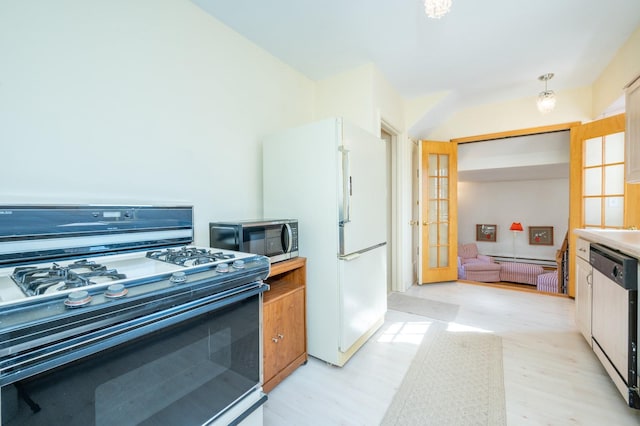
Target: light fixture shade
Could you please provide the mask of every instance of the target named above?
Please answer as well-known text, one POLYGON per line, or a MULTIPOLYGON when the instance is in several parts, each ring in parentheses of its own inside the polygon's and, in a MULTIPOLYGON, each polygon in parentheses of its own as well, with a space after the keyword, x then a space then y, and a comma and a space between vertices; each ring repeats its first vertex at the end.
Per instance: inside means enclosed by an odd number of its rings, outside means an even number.
POLYGON ((521 223, 517 222, 513 222, 511 225, 510 230, 513 231, 523 231, 523 227, 522 227, 521 223))
POLYGON ((554 110, 556 103, 556 98, 555 93, 551 90, 546 90, 539 93, 537 101, 537 107, 540 112, 544 114, 548 113, 554 110))
POLYGON ((452 0, 425 0, 424 3, 426 13, 429 18, 439 19, 447 13, 448 13, 450 9, 452 4, 452 0))
POLYGON ((538 80, 543 81, 545 85, 544 91, 540 92, 538 96, 537 103, 537 107, 540 112, 544 114, 551 112, 555 108, 556 102, 556 96, 554 92, 547 87, 548 81, 554 77, 554 73, 548 73, 542 75, 538 77, 538 80))

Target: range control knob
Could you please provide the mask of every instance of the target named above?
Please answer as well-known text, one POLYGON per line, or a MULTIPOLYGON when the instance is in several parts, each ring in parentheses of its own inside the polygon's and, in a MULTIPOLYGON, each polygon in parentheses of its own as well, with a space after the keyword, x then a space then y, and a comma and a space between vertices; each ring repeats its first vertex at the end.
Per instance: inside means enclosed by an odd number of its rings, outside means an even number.
POLYGON ((128 291, 123 284, 113 284, 109 285, 105 292, 105 297, 110 298, 117 298, 124 297, 128 292, 128 291))
POLYGON ((69 307, 78 307, 86 305, 91 302, 92 298, 86 290, 82 290, 80 291, 75 291, 69 294, 64 302, 65 305, 69 307))
POLYGON ((245 262, 242 260, 235 260, 232 265, 234 269, 243 269, 245 266, 245 262))
POLYGON ((187 281, 187 277, 185 273, 183 272, 174 272, 170 278, 170 282, 178 284, 183 283, 187 281))
POLYGON ((216 266, 215 271, 221 273, 225 273, 229 272, 229 265, 226 263, 221 263, 216 266))

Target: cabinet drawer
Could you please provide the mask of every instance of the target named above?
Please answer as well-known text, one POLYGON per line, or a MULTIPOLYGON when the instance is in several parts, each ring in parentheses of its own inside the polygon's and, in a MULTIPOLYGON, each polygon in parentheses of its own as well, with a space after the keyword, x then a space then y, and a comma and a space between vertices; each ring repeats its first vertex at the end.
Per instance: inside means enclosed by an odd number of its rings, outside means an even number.
POLYGON ((589 241, 579 238, 578 237, 576 244, 576 252, 577 256, 589 262, 589 259, 590 245, 589 241))

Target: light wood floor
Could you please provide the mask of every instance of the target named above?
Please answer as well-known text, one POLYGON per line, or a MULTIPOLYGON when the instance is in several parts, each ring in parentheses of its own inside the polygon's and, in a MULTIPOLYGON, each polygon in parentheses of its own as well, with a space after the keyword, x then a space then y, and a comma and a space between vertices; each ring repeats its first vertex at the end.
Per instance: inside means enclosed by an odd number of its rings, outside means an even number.
MULTIPOLYGON (((574 321, 574 303, 572 299, 462 283, 445 283, 412 288, 405 294, 460 305, 459 313, 453 326, 489 330, 503 337, 504 373, 508 425, 609 425, 613 426, 640 425, 640 411, 628 408, 576 327, 574 321)), ((272 391, 264 409, 265 426, 298 425, 379 425, 413 357, 424 333, 432 320, 425 317, 389 310, 384 325, 342 369, 312 358, 272 391)))

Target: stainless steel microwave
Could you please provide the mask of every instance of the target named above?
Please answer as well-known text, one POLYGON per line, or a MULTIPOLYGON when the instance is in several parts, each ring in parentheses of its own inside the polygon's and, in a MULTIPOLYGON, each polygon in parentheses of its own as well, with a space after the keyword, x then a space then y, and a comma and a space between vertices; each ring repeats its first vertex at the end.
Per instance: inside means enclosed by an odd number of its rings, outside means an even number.
POLYGON ((281 220, 254 220, 231 222, 213 222, 209 223, 210 237, 210 247, 252 253, 269 257, 271 263, 298 257, 298 221, 291 219, 283 219, 281 220))

